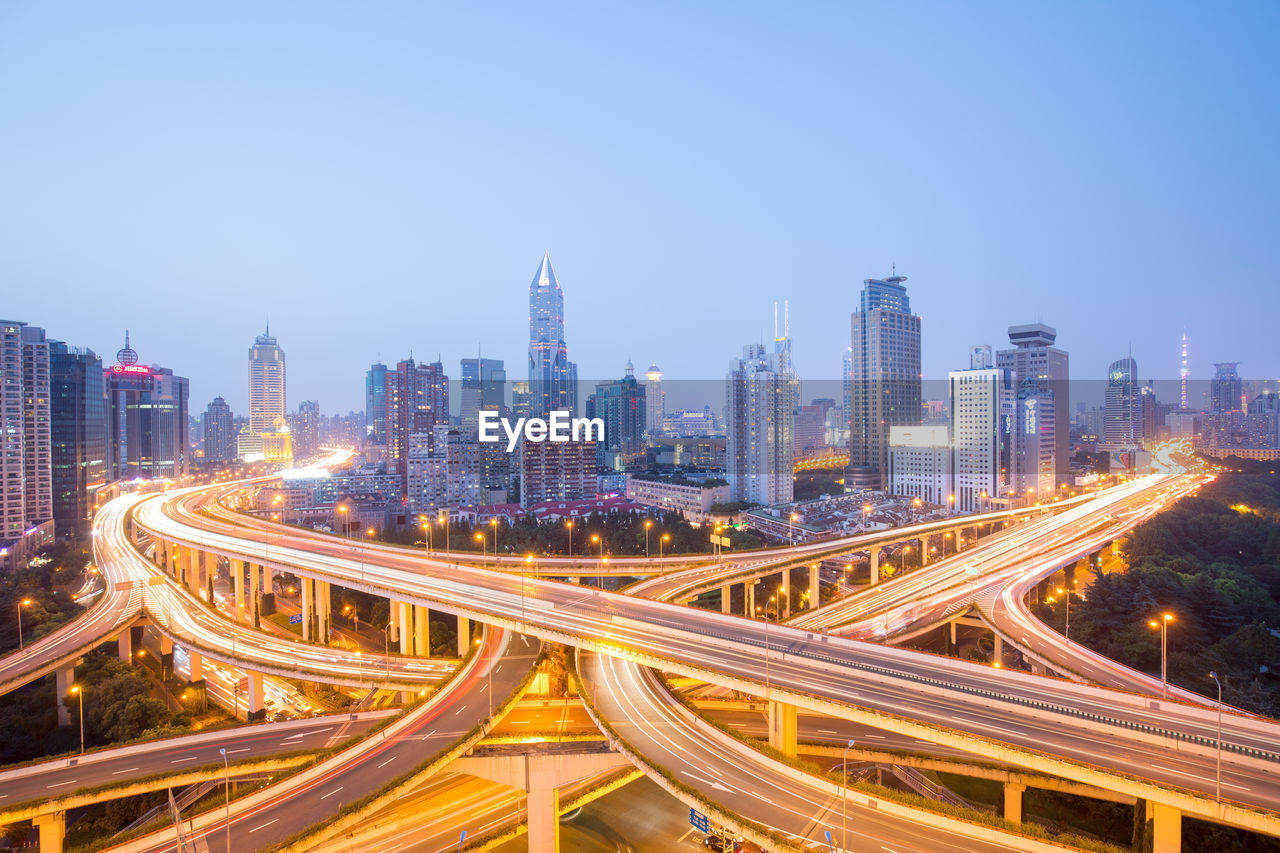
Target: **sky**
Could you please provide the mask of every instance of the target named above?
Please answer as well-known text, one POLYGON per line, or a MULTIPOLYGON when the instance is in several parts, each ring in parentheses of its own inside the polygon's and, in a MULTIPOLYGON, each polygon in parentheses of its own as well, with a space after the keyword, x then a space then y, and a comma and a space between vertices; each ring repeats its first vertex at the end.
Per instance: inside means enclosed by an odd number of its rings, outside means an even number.
POLYGON ((925 377, 966 366, 968 344, 1005 344, 1007 325, 1041 320, 1057 327, 1076 379, 1104 379, 1107 365, 1132 350, 1143 379, 1177 376, 1179 336, 1189 335, 1193 377, 1206 378, 1215 361, 1239 361, 1247 378, 1280 377, 1280 351, 1273 336, 1280 292, 1280 3, 1249 3, 471 3, 70 3, 0 3, 0 314, 113 359, 127 328, 142 359, 190 377, 193 413, 220 394, 239 412, 247 408, 247 351, 268 320, 288 358, 289 405, 316 398, 327 413, 363 408, 363 375, 371 361, 442 357, 451 376, 476 352, 506 360, 509 378, 525 374, 528 285, 547 250, 565 294, 568 349, 584 379, 620 377, 625 362, 658 363, 669 378, 718 382, 744 344, 772 338, 775 301, 789 300, 796 366, 805 379, 837 378, 861 281, 898 271, 922 320, 925 377))

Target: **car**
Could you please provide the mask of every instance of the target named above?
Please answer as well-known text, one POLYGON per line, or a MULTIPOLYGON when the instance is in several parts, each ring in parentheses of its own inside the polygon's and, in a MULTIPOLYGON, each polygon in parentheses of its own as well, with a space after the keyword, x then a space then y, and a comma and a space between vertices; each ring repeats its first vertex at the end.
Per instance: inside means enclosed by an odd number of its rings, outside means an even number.
POLYGON ((716 853, 734 853, 736 846, 732 839, 723 836, 711 834, 704 837, 703 842, 703 847, 716 853))

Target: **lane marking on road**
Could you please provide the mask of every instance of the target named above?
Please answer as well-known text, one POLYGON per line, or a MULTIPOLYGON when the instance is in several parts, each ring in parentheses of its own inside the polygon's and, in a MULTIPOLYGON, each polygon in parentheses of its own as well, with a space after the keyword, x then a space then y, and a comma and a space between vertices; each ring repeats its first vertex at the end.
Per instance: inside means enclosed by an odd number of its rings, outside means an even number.
POLYGON ((49 789, 66 785, 73 784, 78 780, 70 780, 56 783, 46 786, 48 790, 49 789))
POLYGON ((377 764, 377 768, 380 769, 384 767, 388 764, 395 760, 397 756, 393 756, 389 758, 385 761, 378 765, 377 764))
POLYGON ((230 749, 226 750, 228 755, 243 752, 249 751, 251 747, 243 747, 236 749, 230 749))
POLYGON ((186 757, 175 759, 170 762, 172 764, 181 763, 194 760, 198 760, 199 756, 190 756, 186 757))
POLYGON ((341 786, 325 794, 320 797, 321 800, 325 799, 335 794, 344 789, 345 786, 341 786))
POLYGON ((138 771, 140 768, 136 767, 132 767, 127 769, 112 771, 110 775, 120 775, 126 773, 138 771))
POLYGON ((249 830, 250 833, 252 833, 276 823, 279 819, 277 818, 249 830))

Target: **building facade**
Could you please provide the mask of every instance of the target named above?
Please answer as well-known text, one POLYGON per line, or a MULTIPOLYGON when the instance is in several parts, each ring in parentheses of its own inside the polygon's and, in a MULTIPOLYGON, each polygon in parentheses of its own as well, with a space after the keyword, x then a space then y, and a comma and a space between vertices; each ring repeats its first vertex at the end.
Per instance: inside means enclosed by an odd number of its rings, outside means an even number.
POLYGON ((970 369, 950 372, 948 376, 952 439, 955 510, 964 514, 988 509, 992 500, 1002 497, 1008 488, 1008 478, 1011 465, 1011 426, 1014 402, 1010 370, 992 366, 991 347, 976 347, 971 350, 970 369))
POLYGON ((893 495, 919 499, 925 503, 950 507, 950 498, 954 493, 951 440, 948 426, 943 425, 892 426, 890 433, 888 492, 893 495))
POLYGON ((188 409, 189 389, 188 380, 165 368, 138 364, 138 354, 130 347, 126 336, 126 346, 117 352, 117 363, 106 371, 109 452, 111 465, 109 479, 141 479, 178 478, 188 473, 188 409))
POLYGON ((667 479, 627 474, 625 485, 625 493, 628 498, 644 506, 667 512, 680 512, 688 521, 703 521, 710 517, 712 505, 730 502, 730 486, 722 481, 709 485, 686 482, 677 482, 667 479))
POLYGON ((793 497, 794 417, 798 393, 798 382, 793 374, 780 368, 778 352, 765 354, 763 346, 752 344, 744 347, 743 356, 731 362, 726 382, 727 472, 732 500, 768 505, 789 503, 793 497))
POLYGON ((529 289, 529 336, 528 378, 531 416, 544 416, 552 410, 566 410, 572 415, 576 414, 578 376, 576 365, 568 359, 564 319, 564 298, 548 257, 545 253, 529 289))
POLYGON ((636 381, 632 364, 628 361, 623 379, 597 383, 595 393, 587 399, 586 418, 601 418, 605 425, 604 440, 597 445, 597 464, 601 467, 619 471, 631 470, 644 462, 646 449, 645 430, 647 411, 647 388, 636 381))
MULTIPOLYGON (((999 350, 995 366, 1011 370, 1013 387, 1037 408, 1035 437, 1019 429, 1014 443, 1025 435, 1035 446, 1015 451, 1019 456, 1029 460, 1038 455, 1044 441, 1050 441, 1054 449, 1053 474, 1048 479, 1057 484, 1069 482, 1070 463, 1069 416, 1070 409, 1069 354, 1055 345, 1057 333, 1055 328, 1042 323, 1009 326, 1008 333, 1013 349, 999 350), (1044 417, 1052 409, 1052 417, 1044 417)), ((1034 477, 1028 469, 1020 469, 1019 479, 1024 481, 1013 486, 1019 491, 1035 485, 1041 492, 1047 485, 1038 466, 1034 477)))
POLYGON ((921 415, 921 318, 912 313, 904 284, 906 277, 895 275, 883 280, 865 279, 858 307, 851 319, 852 335, 850 369, 851 397, 850 458, 847 485, 879 489, 885 481, 888 465, 889 433, 891 426, 918 425, 921 415))
POLYGON ((504 362, 499 359, 489 359, 479 357, 461 359, 461 384, 460 421, 463 435, 473 441, 478 435, 478 414, 481 410, 502 412, 505 408, 505 392, 506 376, 504 362))
POLYGON ((1136 361, 1130 356, 1112 363, 1109 368, 1105 399, 1100 448, 1107 450, 1131 450, 1139 447, 1142 439, 1139 388, 1136 361))
POLYGON ((594 497, 596 485, 596 441, 572 441, 560 443, 523 441, 520 450, 520 504, 523 509, 547 501, 571 501, 594 497))
POLYGON ((257 336, 248 354, 249 404, 249 430, 254 433, 274 432, 278 421, 286 417, 286 386, 285 353, 278 345, 276 338, 269 335, 269 325, 263 335, 257 336))
POLYGON ((39 547, 52 539, 54 530, 53 507, 49 360, 49 348, 43 329, 15 321, 0 321, 0 567, 10 568, 23 562, 39 547))
POLYGON ((388 429, 387 418, 387 365, 375 362, 366 373, 365 393, 366 443, 384 446, 387 442, 388 429))
POLYGON ((107 437, 106 396, 102 361, 92 350, 69 347, 64 342, 52 341, 49 348, 50 370, 51 474, 54 517, 58 534, 66 536, 87 534, 93 513, 95 493, 107 482, 107 437))
POLYGON ((235 460, 237 444, 233 413, 225 399, 219 396, 214 398, 208 405, 203 417, 203 443, 204 459, 211 464, 227 463, 235 460))
POLYGON ((447 425, 449 421, 449 394, 448 379, 440 362, 429 364, 417 364, 412 357, 397 363, 396 370, 386 373, 387 470, 401 476, 402 485, 406 485, 411 434, 419 433, 429 435, 437 425, 447 425))

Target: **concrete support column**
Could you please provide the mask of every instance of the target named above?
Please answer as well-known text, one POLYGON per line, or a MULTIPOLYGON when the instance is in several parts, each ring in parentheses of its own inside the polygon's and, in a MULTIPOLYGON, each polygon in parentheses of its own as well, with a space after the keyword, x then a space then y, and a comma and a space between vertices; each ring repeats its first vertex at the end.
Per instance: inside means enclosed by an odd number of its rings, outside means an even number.
POLYGON ((201 567, 201 571, 199 571, 197 596, 201 590, 207 589, 209 580, 216 576, 218 557, 211 552, 204 552, 201 567))
POLYGON ((262 568, 262 574, 263 592, 266 594, 270 594, 274 592, 273 577, 273 573, 272 569, 264 565, 262 568))
POLYGON ((128 628, 124 628, 120 633, 117 639, 119 659, 127 663, 132 663, 132 631, 128 628))
POLYGON ((927 566, 929 559, 929 537, 923 536, 919 538, 919 543, 921 562, 921 568, 927 566))
POLYGON ((1006 781, 1003 785, 1003 816, 1006 820, 1020 824, 1023 820, 1022 816, 1023 794, 1027 786, 1023 784, 1006 781))
POLYGON ((331 604, 331 583, 316 580, 315 585, 315 593, 314 597, 317 614, 317 642, 326 645, 330 642, 332 605, 331 604))
POLYGON ((39 847, 40 853, 62 853, 66 829, 65 812, 59 811, 50 814, 40 815, 33 819, 33 827, 37 829, 39 834, 39 847))
POLYGON ((385 634, 387 646, 387 653, 391 653, 392 644, 398 641, 401 629, 400 616, 398 602, 394 599, 389 599, 388 622, 388 629, 385 634))
POLYGON ((778 590, 778 617, 779 621, 788 618, 790 614, 791 584, 791 571, 788 567, 781 572, 781 578, 778 590))
POLYGON ((300 576, 299 580, 300 590, 300 602, 302 621, 302 633, 303 641, 313 641, 313 625, 315 608, 313 598, 313 589, 311 579, 300 576))
POLYGON ((430 642, 430 610, 424 606, 414 606, 414 619, 415 639, 414 646, 415 654, 422 656, 430 656, 431 651, 430 642))
POLYGON ((458 653, 459 657, 465 656, 469 651, 471 644, 471 635, 470 620, 460 616, 457 619, 457 639, 458 653))
POLYGON ((769 739, 770 746, 789 756, 793 757, 797 756, 797 708, 793 705, 771 700, 768 704, 769 739))
POLYGON ((250 563, 249 566, 249 594, 248 598, 249 616, 251 621, 255 612, 260 612, 261 592, 259 579, 260 575, 260 566, 250 563))
POLYGON ((246 698, 246 711, 249 716, 260 713, 264 707, 264 700, 263 677, 261 673, 253 672, 245 672, 248 683, 246 698))
POLYGON ((528 818, 527 848, 530 853, 560 853, 559 823, 559 791, 543 773, 531 772, 527 796, 528 818))
POLYGON ((816 564, 809 567, 808 574, 808 609, 814 609, 820 606, 820 566, 816 564))
POLYGON ((721 607, 720 612, 723 614, 731 614, 731 585, 723 585, 720 590, 721 598, 721 607))
POLYGON ((1064 588, 1069 589, 1074 584, 1076 575, 1076 564, 1074 563, 1064 568, 1064 588))
POLYGON ((993 633, 994 639, 993 662, 998 664, 1003 665, 1004 656, 1003 641, 1001 637, 998 633, 993 633))
POLYGON ((1153 820, 1152 853, 1180 853, 1181 849, 1182 816, 1180 811, 1175 807, 1149 801, 1148 808, 1153 820))
POLYGON ((69 708, 66 703, 68 694, 74 681, 74 668, 59 668, 55 672, 58 726, 70 726, 69 708))
POLYGON ((173 640, 166 635, 161 634, 159 640, 161 656, 161 667, 162 677, 173 673, 173 653, 174 645, 173 640))
POLYGON ((189 648, 187 650, 189 662, 190 674, 189 680, 193 682, 199 681, 204 678, 203 669, 203 658, 202 654, 189 648))
POLYGON ((232 574, 232 582, 234 591, 235 607, 235 618, 242 620, 246 618, 245 601, 245 573, 246 561, 232 558, 229 562, 229 569, 232 574))
POLYGON ((755 608, 756 610, 755 597, 755 582, 751 581, 744 582, 744 595, 745 615, 749 618, 756 618, 755 608))
POLYGON ((957 624, 954 620, 948 623, 949 627, 949 631, 950 643, 953 648, 957 643, 957 624))
POLYGON ((875 585, 879 583, 880 579, 880 570, 879 572, 881 549, 874 547, 869 550, 870 574, 870 584, 875 585))
POLYGON ((414 640, 412 624, 412 605, 408 602, 398 602, 399 616, 398 623, 399 627, 400 653, 404 655, 413 655, 413 644, 414 640))

